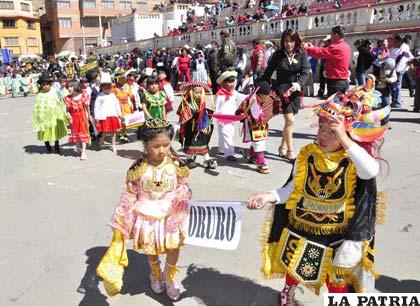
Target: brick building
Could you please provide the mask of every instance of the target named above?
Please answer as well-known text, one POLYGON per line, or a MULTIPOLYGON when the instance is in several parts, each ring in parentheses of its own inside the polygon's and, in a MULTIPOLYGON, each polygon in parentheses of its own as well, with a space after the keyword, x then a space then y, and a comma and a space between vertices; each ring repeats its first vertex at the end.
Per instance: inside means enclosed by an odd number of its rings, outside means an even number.
POLYGON ((45 54, 55 54, 65 50, 73 51, 77 54, 83 53, 83 39, 87 51, 91 48, 96 47, 100 45, 100 37, 102 36, 103 42, 111 41, 111 31, 110 27, 112 19, 118 16, 124 16, 130 14, 134 9, 138 12, 148 12, 152 11, 155 4, 161 3, 161 0, 117 0, 113 1, 109 0, 45 0, 45 15, 41 17, 44 49, 45 54), (100 28, 99 15, 101 16, 102 32, 100 28))
POLYGON ((34 16, 31 1, 19 0, 0 0, 0 47, 3 48, 12 49, 14 57, 27 54, 42 54, 42 49, 41 34, 39 18, 34 16))

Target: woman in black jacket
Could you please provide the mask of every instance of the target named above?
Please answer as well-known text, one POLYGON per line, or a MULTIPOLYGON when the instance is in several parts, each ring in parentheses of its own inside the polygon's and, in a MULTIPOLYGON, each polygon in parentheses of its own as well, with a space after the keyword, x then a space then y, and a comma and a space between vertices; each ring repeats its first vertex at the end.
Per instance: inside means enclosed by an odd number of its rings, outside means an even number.
POLYGON ((303 95, 303 88, 309 77, 309 71, 310 67, 306 53, 301 47, 301 40, 297 32, 292 29, 288 29, 282 33, 280 49, 273 54, 261 79, 269 82, 274 71, 276 71, 277 76, 274 88, 275 92, 283 100, 283 116, 285 121, 283 131, 283 135, 281 143, 278 149, 279 156, 291 160, 295 160, 296 156, 293 150, 293 145, 292 141, 293 135, 293 127, 295 116, 298 113, 303 95))

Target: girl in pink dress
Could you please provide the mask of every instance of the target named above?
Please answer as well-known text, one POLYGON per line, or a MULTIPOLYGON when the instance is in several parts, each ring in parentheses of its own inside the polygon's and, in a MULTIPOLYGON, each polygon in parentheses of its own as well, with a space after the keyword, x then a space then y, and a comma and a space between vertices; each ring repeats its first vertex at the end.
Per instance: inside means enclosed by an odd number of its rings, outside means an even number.
POLYGON ((123 269, 127 264, 125 241, 129 239, 133 239, 134 249, 141 250, 148 255, 151 270, 150 279, 151 288, 155 293, 160 294, 165 290, 170 299, 177 300, 180 295, 180 290, 175 281, 176 267, 179 255, 179 250, 186 236, 186 222, 189 211, 188 201, 191 197, 187 179, 189 173, 187 168, 178 158, 173 155, 171 148, 171 141, 174 135, 174 130, 168 121, 161 119, 146 120, 145 126, 140 132, 139 137, 144 143, 145 157, 135 162, 128 171, 126 179, 127 187, 122 194, 121 199, 109 223, 114 232, 114 236, 111 245, 97 269, 98 274, 104 279, 105 287, 110 294, 115 294, 121 289, 123 269), (166 261, 163 273, 161 271, 159 258, 160 254, 166 254, 166 261))

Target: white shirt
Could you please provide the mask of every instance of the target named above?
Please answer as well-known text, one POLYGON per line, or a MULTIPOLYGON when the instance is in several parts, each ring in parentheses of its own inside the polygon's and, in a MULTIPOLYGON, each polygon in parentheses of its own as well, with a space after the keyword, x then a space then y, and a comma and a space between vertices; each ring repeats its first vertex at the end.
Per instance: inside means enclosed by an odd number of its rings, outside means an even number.
POLYGON ((108 117, 121 117, 122 115, 120 105, 118 100, 114 93, 111 93, 107 95, 102 92, 100 93, 99 93, 95 101, 95 109, 94 111, 96 120, 104 120, 108 117))
POLYGON ((226 100, 226 96, 218 95, 217 94, 215 103, 216 108, 215 112, 219 114, 221 114, 234 115, 236 110, 237 110, 238 105, 245 99, 246 95, 243 95, 235 90, 234 89, 233 94, 230 98, 226 100))

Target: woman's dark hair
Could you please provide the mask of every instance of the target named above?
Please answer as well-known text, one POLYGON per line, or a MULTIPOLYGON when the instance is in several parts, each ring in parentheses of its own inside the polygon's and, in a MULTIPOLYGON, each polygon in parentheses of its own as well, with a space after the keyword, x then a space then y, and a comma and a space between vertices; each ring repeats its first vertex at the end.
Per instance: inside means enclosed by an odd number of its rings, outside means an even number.
POLYGON ((243 48, 241 47, 240 46, 237 50, 237 55, 238 57, 242 57, 244 52, 243 48))
POLYGON ((170 125, 166 127, 153 128, 149 128, 145 126, 139 127, 137 133, 137 139, 142 141, 145 143, 152 140, 158 136, 163 134, 167 136, 172 140, 174 136, 174 129, 172 125, 170 125))
POLYGON ((285 46, 284 48, 285 38, 288 36, 290 36, 291 40, 295 42, 295 48, 294 52, 299 51, 300 51, 301 47, 301 40, 299 36, 298 32, 293 29, 290 28, 283 32, 281 39, 280 53, 286 53, 285 46))
POLYGON ((80 92, 82 92, 82 85, 79 81, 75 80, 71 81, 70 81, 68 86, 71 87, 73 87, 75 91, 80 92))
POLYGON ((368 48, 373 42, 369 39, 365 39, 364 41, 363 39, 362 45, 363 47, 368 48))

